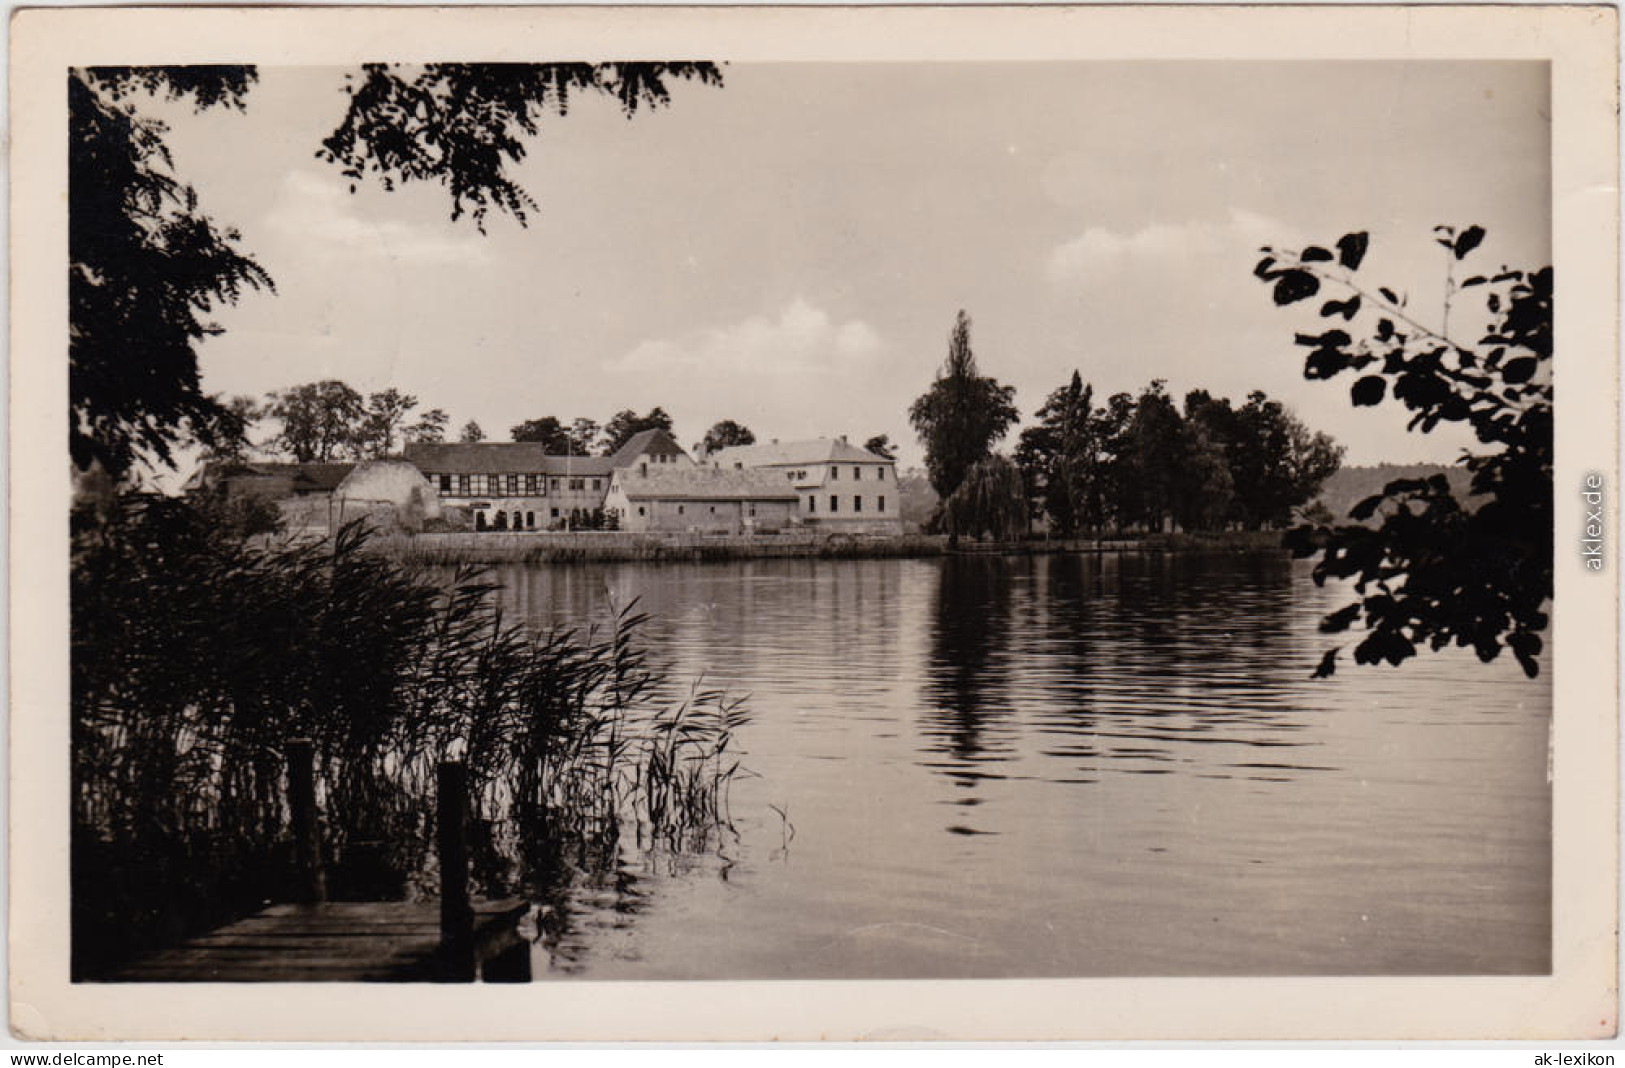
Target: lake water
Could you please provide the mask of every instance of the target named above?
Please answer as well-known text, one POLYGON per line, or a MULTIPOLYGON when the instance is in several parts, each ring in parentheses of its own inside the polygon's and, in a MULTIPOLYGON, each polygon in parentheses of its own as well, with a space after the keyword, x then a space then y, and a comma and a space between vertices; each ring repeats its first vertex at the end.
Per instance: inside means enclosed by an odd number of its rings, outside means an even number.
POLYGON ((911 560, 759 560, 722 564, 629 564, 499 569, 507 607, 542 626, 600 621, 635 596, 652 618, 644 637, 684 689, 697 676, 748 698, 753 718, 737 739, 752 776, 732 787, 733 831, 703 855, 646 854, 624 842, 615 874, 583 881, 553 917, 534 964, 537 977, 687 979, 1548 973, 1550 966, 1549 676, 1528 681, 1508 656, 1490 666, 1454 651, 1391 667, 1354 667, 1346 652, 1334 679, 1308 679, 1331 638, 1316 633, 1318 618, 1345 598, 1314 586, 1306 565, 1275 557, 1116 554, 911 560))

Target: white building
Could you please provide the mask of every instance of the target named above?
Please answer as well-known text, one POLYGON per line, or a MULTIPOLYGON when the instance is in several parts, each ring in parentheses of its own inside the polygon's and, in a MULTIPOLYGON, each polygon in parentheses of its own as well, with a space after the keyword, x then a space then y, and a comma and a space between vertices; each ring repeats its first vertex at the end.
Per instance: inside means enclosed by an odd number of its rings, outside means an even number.
POLYGON ((902 534, 902 528, 894 462, 852 445, 843 438, 769 443, 723 449, 706 457, 705 463, 721 470, 770 471, 783 478, 798 497, 799 519, 804 525, 829 532, 876 534, 902 534))

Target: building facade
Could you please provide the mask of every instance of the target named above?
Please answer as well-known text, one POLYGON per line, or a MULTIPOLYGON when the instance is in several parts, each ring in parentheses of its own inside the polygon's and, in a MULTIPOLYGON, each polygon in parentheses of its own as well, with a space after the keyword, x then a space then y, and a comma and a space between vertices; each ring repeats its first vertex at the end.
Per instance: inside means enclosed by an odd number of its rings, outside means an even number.
POLYGON ((605 520, 605 502, 613 475, 617 470, 670 471, 694 467, 693 461, 666 431, 652 430, 638 433, 611 457, 549 455, 540 443, 410 444, 405 447, 405 460, 418 468, 433 486, 443 508, 465 510, 476 530, 569 530, 602 528, 605 520))
POLYGON ((706 464, 721 470, 769 472, 792 488, 797 498, 797 518, 802 525, 830 532, 862 534, 901 534, 903 529, 896 483, 895 463, 836 438, 741 446, 720 450, 706 458, 706 464))
POLYGON ((707 466, 650 470, 640 467, 618 469, 613 475, 605 507, 616 519, 618 528, 626 531, 713 534, 779 533, 797 524, 799 499, 795 491, 774 473, 745 470, 723 470, 707 466))

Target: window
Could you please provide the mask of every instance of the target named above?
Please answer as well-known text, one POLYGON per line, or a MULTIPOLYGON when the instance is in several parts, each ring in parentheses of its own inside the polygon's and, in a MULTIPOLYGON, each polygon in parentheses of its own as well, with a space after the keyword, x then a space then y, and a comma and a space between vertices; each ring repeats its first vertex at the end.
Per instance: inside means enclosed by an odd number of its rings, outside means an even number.
POLYGON ((483 475, 470 475, 472 490, 472 494, 476 496, 483 496, 487 495, 487 476, 483 475))
POLYGON ((641 517, 645 515, 645 506, 639 506, 637 510, 639 516, 641 517))
POLYGON ((838 480, 839 473, 838 468, 832 466, 830 469, 830 474, 831 480, 838 480))
POLYGON ((471 496, 470 483, 470 477, 467 475, 457 475, 457 494, 464 497, 471 496))
POLYGON ((585 480, 579 478, 569 479, 569 489, 572 491, 582 491, 585 487, 585 480))
POLYGON ((685 506, 680 504, 677 508, 678 515, 683 515, 685 512, 685 506))
POLYGON ((527 511, 525 514, 525 525, 527 529, 534 529, 535 523, 535 515, 534 511, 527 511))
POLYGON ((512 523, 513 529, 517 531, 521 529, 521 513, 517 511, 512 513, 512 523))
POLYGON ((878 481, 884 481, 886 470, 884 467, 879 467, 876 472, 878 481))
POLYGON ((755 517, 757 513, 755 504, 750 504, 748 507, 748 513, 750 517, 755 517))
POLYGON ((829 509, 830 513, 834 513, 838 512, 838 496, 831 494, 829 500, 829 509))
POLYGON ((452 493, 453 488, 453 476, 446 474, 439 475, 439 492, 443 495, 452 493))
POLYGON ((855 495, 853 499, 853 511, 856 513, 862 511, 862 499, 861 495, 855 495))
POLYGON ((640 477, 647 477, 648 471, 648 466, 646 461, 640 463, 640 477))
POLYGON ((810 515, 816 513, 816 498, 810 495, 806 500, 807 509, 810 515))
POLYGON ((551 510, 551 518, 555 520, 559 518, 560 514, 560 509, 554 506, 551 510))
POLYGON ((559 488, 559 479, 553 477, 550 481, 550 487, 552 491, 557 492, 559 488))
POLYGON ((601 489, 601 479, 595 478, 591 480, 591 488, 596 491, 601 489))
POLYGON ((488 476, 489 491, 491 495, 498 496, 503 495, 503 479, 501 475, 497 474, 493 474, 488 476))
POLYGON ((885 497, 882 495, 878 497, 877 506, 877 511, 883 513, 885 512, 885 497))
POLYGON ((861 479, 861 474, 862 468, 854 465, 853 472, 853 479, 856 481, 861 479))
POLYGON ((791 481, 795 481, 796 475, 794 472, 787 472, 787 479, 791 481))
POLYGON ((709 506, 709 513, 713 515, 715 514, 715 506, 709 506))

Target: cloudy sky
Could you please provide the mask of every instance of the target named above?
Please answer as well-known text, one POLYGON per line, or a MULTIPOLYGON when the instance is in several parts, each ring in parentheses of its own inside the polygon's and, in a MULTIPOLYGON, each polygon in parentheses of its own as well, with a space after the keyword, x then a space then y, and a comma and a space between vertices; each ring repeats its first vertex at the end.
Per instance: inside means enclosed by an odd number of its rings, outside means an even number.
POLYGON ((1348 447, 1348 463, 1454 459, 1462 439, 1406 434, 1398 412, 1350 408, 1346 385, 1304 382, 1292 332, 1306 325, 1299 309, 1278 310, 1251 273, 1260 245, 1334 241, 1347 230, 1370 230, 1373 246, 1362 275, 1408 293, 1418 319, 1438 321, 1444 262, 1429 233, 1436 222, 1485 225, 1484 265, 1549 263, 1549 107, 1545 66, 1513 63, 1109 63, 731 64, 722 89, 680 83, 669 108, 627 120, 607 101, 579 101, 567 118, 550 121, 516 177, 541 204, 527 227, 493 215, 483 236, 433 187, 352 192, 313 152, 343 113, 343 70, 262 68, 245 114, 168 112, 177 168, 278 281, 278 294, 251 294, 218 316, 227 331, 201 351, 207 389, 252 394, 333 376, 366 391, 394 385, 504 441, 511 425, 540 415, 609 417, 617 409, 665 406, 686 445, 722 417, 743 421, 763 439, 889 433, 908 464, 921 458, 905 412, 941 364, 956 311, 968 310, 982 372, 1014 386, 1025 417, 1077 368, 1101 397, 1164 377, 1176 396, 1197 386, 1238 399, 1261 388, 1348 447))

